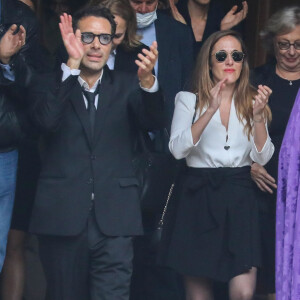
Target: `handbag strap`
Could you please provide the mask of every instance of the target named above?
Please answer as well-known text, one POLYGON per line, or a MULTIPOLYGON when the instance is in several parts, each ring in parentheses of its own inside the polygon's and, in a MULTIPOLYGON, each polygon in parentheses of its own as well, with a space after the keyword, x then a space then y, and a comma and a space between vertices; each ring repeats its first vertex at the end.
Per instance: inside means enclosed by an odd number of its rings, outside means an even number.
MULTIPOLYGON (((159 222, 158 223, 158 228, 162 228, 164 223, 165 214, 166 214, 169 202, 172 195, 175 184, 176 179, 179 173, 181 172, 182 168, 182 164, 178 164, 177 169, 177 170, 174 177, 174 181, 171 186, 169 191, 165 205, 159 222)), ((199 99, 198 93, 195 93, 196 97, 195 105, 195 109, 192 120, 192 124, 194 124, 194 123, 196 116, 199 99)))

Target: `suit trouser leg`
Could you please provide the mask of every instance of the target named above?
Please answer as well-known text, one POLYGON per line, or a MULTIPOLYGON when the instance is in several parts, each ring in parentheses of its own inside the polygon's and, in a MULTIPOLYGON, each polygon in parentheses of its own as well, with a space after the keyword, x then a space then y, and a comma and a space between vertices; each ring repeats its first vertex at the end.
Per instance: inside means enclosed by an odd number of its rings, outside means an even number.
POLYGON ((40 254, 47 281, 47 300, 129 300, 129 289, 132 270, 133 249, 131 237, 109 237, 104 235, 99 229, 97 225, 93 214, 91 214, 86 228, 80 235, 73 237, 39 236, 40 248, 40 254))
POLYGON ((89 275, 90 277, 90 300, 128 300, 129 296, 130 284, 132 272, 133 248, 132 241, 132 237, 124 237, 120 236, 112 237, 105 236, 99 229, 95 221, 95 218, 89 218, 89 233, 90 265, 89 275))
POLYGON ((72 237, 48 236, 47 235, 39 236, 39 252, 46 278, 47 285, 46 294, 46 300, 85 300, 89 299, 88 282, 88 268, 89 260, 88 253, 87 232, 86 230, 78 236, 72 237))

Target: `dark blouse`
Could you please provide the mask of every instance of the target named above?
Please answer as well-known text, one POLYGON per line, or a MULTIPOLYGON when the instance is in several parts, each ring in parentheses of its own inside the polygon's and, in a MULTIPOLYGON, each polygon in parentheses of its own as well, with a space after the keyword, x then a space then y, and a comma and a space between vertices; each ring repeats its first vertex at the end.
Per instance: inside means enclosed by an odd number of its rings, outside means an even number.
MULTIPOLYGON (((276 73, 276 65, 274 61, 254 69, 251 75, 251 82, 256 87, 260 84, 266 85, 272 89, 272 93, 269 99, 269 104, 272 114, 272 121, 269 128, 269 134, 275 147, 275 151, 272 158, 265 167, 268 172, 277 182, 278 172, 278 168, 279 152, 291 111, 293 107, 300 84, 300 79, 292 81, 292 85, 290 85, 290 81, 279 77, 276 73)), ((273 194, 266 194, 268 199, 275 200, 269 203, 275 210, 276 196, 276 192, 273 194)))
MULTIPOLYGON (((221 21, 225 15, 223 6, 220 2, 213 0, 212 0, 209 5, 209 6, 206 25, 203 35, 203 39, 199 42, 195 41, 194 51, 195 55, 196 56, 197 56, 204 41, 213 33, 220 30, 220 25, 221 21)), ((182 15, 186 21, 188 26, 191 26, 191 19, 188 10, 188 5, 187 7, 188 0, 179 0, 178 4, 177 5, 178 10, 182 15)))

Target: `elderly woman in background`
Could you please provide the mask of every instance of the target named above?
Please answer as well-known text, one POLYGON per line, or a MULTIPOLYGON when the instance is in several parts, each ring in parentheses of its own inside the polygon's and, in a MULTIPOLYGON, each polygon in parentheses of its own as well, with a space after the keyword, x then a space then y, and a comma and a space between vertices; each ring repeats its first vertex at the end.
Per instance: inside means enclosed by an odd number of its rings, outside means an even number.
POLYGON ((279 152, 287 123, 300 85, 300 6, 294 6, 292 7, 287 7, 274 14, 268 21, 264 29, 261 33, 261 37, 270 53, 274 56, 272 61, 260 67, 256 68, 252 74, 252 83, 256 86, 259 84, 264 84, 270 87, 273 91, 269 103, 273 116, 269 131, 270 136, 275 147, 275 152, 272 158, 264 168, 255 162, 251 170, 252 176, 260 190, 259 192, 260 202, 260 225, 262 229, 263 253, 263 264, 259 278, 262 280, 270 299, 275 299, 275 219, 276 197, 276 189, 278 162, 279 152))

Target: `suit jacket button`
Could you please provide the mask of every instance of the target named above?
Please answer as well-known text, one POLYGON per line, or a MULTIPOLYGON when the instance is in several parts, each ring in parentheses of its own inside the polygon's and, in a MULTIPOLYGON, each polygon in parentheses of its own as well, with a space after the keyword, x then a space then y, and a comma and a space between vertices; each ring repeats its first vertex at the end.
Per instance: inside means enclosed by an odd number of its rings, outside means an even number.
POLYGON ((95 160, 96 158, 96 156, 95 155, 91 155, 90 158, 91 160, 95 160))
POLYGON ((92 184, 93 182, 93 178, 89 178, 87 181, 87 184, 92 184))

